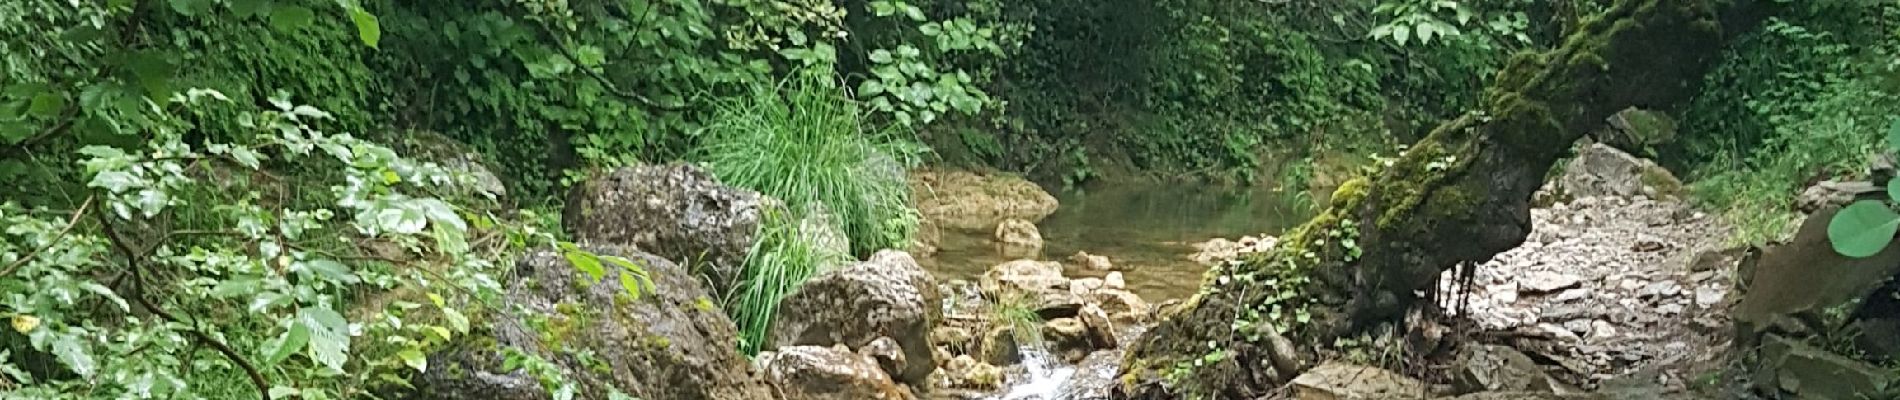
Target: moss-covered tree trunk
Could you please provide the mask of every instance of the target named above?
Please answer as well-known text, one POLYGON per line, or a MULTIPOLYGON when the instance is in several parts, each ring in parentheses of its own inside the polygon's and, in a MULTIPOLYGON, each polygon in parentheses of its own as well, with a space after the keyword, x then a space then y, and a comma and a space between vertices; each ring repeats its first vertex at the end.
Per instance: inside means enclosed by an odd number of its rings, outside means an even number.
POLYGON ((1689 96, 1722 45, 1725 31, 1741 33, 1760 21, 1761 7, 1749 0, 1620 0, 1603 15, 1582 25, 1553 51, 1517 55, 1493 83, 1479 109, 1442 124, 1378 176, 1353 180, 1339 188, 1324 213, 1282 237, 1280 248, 1259 257, 1212 270, 1200 293, 1172 312, 1128 353, 1117 397, 1147 399, 1256 399, 1306 369, 1301 361, 1337 338, 1400 320, 1445 269, 1462 262, 1480 262, 1521 244, 1530 231, 1529 200, 1552 165, 1574 142, 1618 110, 1631 106, 1662 106, 1689 96))

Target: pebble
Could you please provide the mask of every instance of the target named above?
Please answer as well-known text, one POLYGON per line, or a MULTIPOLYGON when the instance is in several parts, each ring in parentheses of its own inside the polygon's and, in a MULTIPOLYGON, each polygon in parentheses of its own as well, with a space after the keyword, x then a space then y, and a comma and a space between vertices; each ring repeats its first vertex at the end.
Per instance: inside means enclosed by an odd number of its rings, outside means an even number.
POLYGON ((1725 290, 1718 287, 1703 287, 1696 290, 1695 302, 1699 305, 1705 307, 1710 307, 1718 304, 1722 302, 1726 295, 1725 290))
POLYGON ((1574 275, 1551 273, 1539 273, 1526 276, 1520 279, 1520 288, 1523 292, 1536 294, 1549 293, 1576 287, 1580 284, 1581 278, 1574 275))
POLYGON ((1569 342, 1573 342, 1581 340, 1579 334, 1563 326, 1549 323, 1540 323, 1535 327, 1540 331, 1551 335, 1561 340, 1569 342))
POLYGON ((1590 338, 1595 339, 1605 339, 1614 337, 1617 333, 1616 327, 1612 324, 1606 321, 1598 320, 1592 321, 1592 327, 1590 331, 1590 338))
POLYGON ((1592 325, 1592 320, 1586 319, 1576 319, 1564 323, 1564 328, 1577 335, 1587 335, 1590 333, 1592 325))
POLYGON ((1108 273, 1103 279, 1103 287, 1110 289, 1114 289, 1121 290, 1126 288, 1125 279, 1120 271, 1108 273))
POLYGON ((1569 302, 1585 298, 1591 296, 1592 290, 1588 288, 1577 288, 1563 291, 1559 295, 1555 296, 1554 300, 1560 302, 1569 302))

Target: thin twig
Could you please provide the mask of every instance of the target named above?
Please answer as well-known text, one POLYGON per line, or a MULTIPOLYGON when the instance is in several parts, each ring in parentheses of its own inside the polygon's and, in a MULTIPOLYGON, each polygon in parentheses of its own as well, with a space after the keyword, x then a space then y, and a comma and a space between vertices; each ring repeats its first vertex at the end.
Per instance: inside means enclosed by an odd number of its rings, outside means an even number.
MULTIPOLYGON (((133 277, 133 285, 135 289, 130 297, 144 308, 168 322, 185 325, 180 319, 159 307, 144 296, 144 280, 139 252, 134 252, 113 227, 109 219, 102 214, 98 214, 102 229, 108 237, 109 241, 126 259, 133 277)), ((193 327, 194 328, 186 330, 200 342, 211 346, 246 372, 257 389, 261 399, 270 400, 269 391, 270 385, 257 368, 228 345, 193 327)))
POLYGON ((9 275, 30 261, 34 259, 41 253, 57 244, 74 228, 79 220, 88 210, 96 196, 88 196, 79 208, 72 214, 67 223, 55 236, 50 242, 19 259, 7 265, 4 269, 0 269, 0 276, 5 276, 9 275))

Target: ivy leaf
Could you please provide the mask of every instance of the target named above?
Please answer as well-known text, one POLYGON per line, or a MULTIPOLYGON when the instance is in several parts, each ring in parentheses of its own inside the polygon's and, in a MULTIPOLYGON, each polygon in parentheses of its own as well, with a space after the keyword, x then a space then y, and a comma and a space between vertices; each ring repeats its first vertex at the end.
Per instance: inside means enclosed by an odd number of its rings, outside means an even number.
POLYGON ((869 59, 875 63, 882 64, 886 64, 892 62, 892 54, 888 50, 882 49, 876 49, 869 55, 869 59))
POLYGON ((377 48, 381 37, 380 25, 377 17, 360 7, 352 7, 350 10, 350 16, 357 29, 359 37, 364 43, 372 48, 377 48))
POLYGON ((305 7, 292 5, 271 8, 270 23, 272 28, 282 31, 294 31, 310 24, 315 16, 313 11, 305 7))
POLYGON ((427 359, 425 355, 416 349, 406 349, 399 352, 397 356, 402 360, 404 364, 420 372, 426 372, 427 366, 427 359))
POLYGON ((857 95, 860 97, 871 97, 883 93, 885 88, 882 81, 874 79, 867 79, 859 86, 857 95))
POLYGON ((423 211, 410 207, 380 209, 377 215, 377 223, 384 231, 402 234, 418 234, 426 227, 427 221, 423 211))
POLYGON ((264 344, 265 352, 263 364, 267 366, 278 364, 307 345, 311 336, 311 328, 299 320, 286 332, 278 337, 264 344))
POLYGON ((1854 203, 1843 209, 1832 218, 1828 226, 1828 236, 1832 245, 1837 252, 1848 257, 1863 258, 1877 254, 1887 246, 1894 238, 1896 231, 1900 229, 1900 213, 1896 213, 1881 201, 1863 200, 1854 203))
POLYGON ((126 172, 122 171, 113 170, 111 171, 103 171, 97 174, 88 184, 89 187, 101 188, 113 193, 122 193, 134 187, 142 186, 142 181, 137 177, 126 172))
POLYGON ((915 6, 905 4, 903 9, 907 16, 914 21, 923 22, 927 20, 921 9, 915 6))
POLYGON ((92 377, 98 366, 86 347, 80 340, 80 335, 60 335, 52 342, 51 351, 60 361, 68 366, 74 373, 87 378, 92 377))
POLYGON ((457 230, 467 230, 467 224, 454 210, 452 206, 438 199, 427 199, 417 200, 414 204, 421 208, 421 211, 427 216, 430 221, 452 227, 457 230))

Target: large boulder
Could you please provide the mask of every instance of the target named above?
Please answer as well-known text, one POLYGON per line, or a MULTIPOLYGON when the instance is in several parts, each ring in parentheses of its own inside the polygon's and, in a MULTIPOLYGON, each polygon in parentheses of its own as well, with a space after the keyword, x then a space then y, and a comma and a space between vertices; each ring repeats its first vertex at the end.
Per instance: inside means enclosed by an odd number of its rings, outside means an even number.
POLYGON ((1649 160, 1639 158, 1601 143, 1593 143, 1580 150, 1575 158, 1567 164, 1559 182, 1564 193, 1575 198, 1604 196, 1625 197, 1644 196, 1657 199, 1665 198, 1678 194, 1683 184, 1666 169, 1649 160))
POLYGON ((767 340, 767 349, 802 345, 829 346, 840 344, 855 348, 863 347, 884 336, 894 340, 901 349, 906 361, 905 371, 892 377, 915 388, 925 387, 928 375, 936 365, 930 339, 932 331, 942 318, 942 302, 936 283, 906 252, 885 250, 874 254, 870 260, 821 274, 808 281, 781 301, 767 340))
POLYGON ((981 174, 964 171, 946 171, 922 169, 910 172, 910 182, 916 207, 925 220, 938 227, 969 232, 981 232, 1009 219, 1018 219, 1033 222, 1039 221, 1056 210, 1058 203, 1054 197, 1040 187, 1018 176, 1001 174, 981 174))
POLYGON ((1454 374, 1454 384, 1461 393, 1492 391, 1555 392, 1553 381, 1529 356, 1509 347, 1485 344, 1478 344, 1462 347, 1453 364, 1454 374))
POLYGON ((1677 125, 1674 119, 1662 112, 1631 107, 1618 112, 1607 119, 1609 129, 1599 132, 1595 135, 1598 140, 1625 151, 1639 152, 1671 143, 1676 137, 1677 125))
POLYGON ((521 314, 497 314, 494 318, 524 315, 540 320, 558 335, 558 344, 546 340, 542 333, 529 330, 530 321, 497 321, 431 357, 429 370, 416 379, 418 399, 463 399, 540 400, 549 398, 534 379, 516 370, 503 369, 504 348, 518 349, 553 362, 561 373, 579 385, 581 399, 603 400, 613 388, 640 399, 743 400, 770 398, 771 392, 736 349, 737 329, 717 307, 699 280, 682 267, 660 257, 620 247, 588 247, 588 251, 603 257, 622 257, 645 270, 651 286, 633 296, 619 284, 620 269, 610 267, 605 277, 596 283, 573 266, 559 250, 541 250, 525 255, 516 265, 514 278, 501 303, 524 309, 521 314), (574 354, 592 354, 585 360, 574 354))
POLYGON ((1868 298, 1889 279, 1900 275, 1900 246, 1891 246, 1870 257, 1854 258, 1841 255, 1833 249, 1827 234, 1828 224, 1839 208, 1827 208, 1808 217, 1791 240, 1786 243, 1765 249, 1754 267, 1743 297, 1735 306, 1732 313, 1736 326, 1744 332, 1743 343, 1753 343, 1756 335, 1775 329, 1799 328, 1808 333, 1820 332, 1825 326, 1790 326, 1783 322, 1822 321, 1820 317, 1831 309, 1868 298))
POLYGON ((689 164, 623 166, 604 176, 596 177, 575 188, 564 212, 563 222, 581 242, 630 246, 669 259, 685 262, 704 273, 714 294, 728 294, 738 281, 745 258, 754 242, 761 219, 769 208, 783 208, 774 201, 755 192, 720 185, 709 173, 689 164))
POLYGON ((848 348, 840 345, 831 347, 811 346, 791 346, 760 354, 757 360, 764 374, 782 400, 823 400, 840 399, 897 400, 916 399, 912 393, 894 382, 872 359, 853 352, 848 348))
POLYGON ((994 233, 994 240, 998 244, 1000 253, 1013 257, 1034 257, 1040 253, 1044 243, 1038 229, 1035 224, 1025 220, 1017 219, 1008 219, 998 224, 994 233))
POLYGON ((1769 334, 1761 350, 1760 365, 1756 366, 1756 383, 1773 398, 1787 398, 1833 400, 1884 398, 1876 396, 1900 380, 1889 371, 1871 364, 1846 357, 1782 336, 1769 334))

